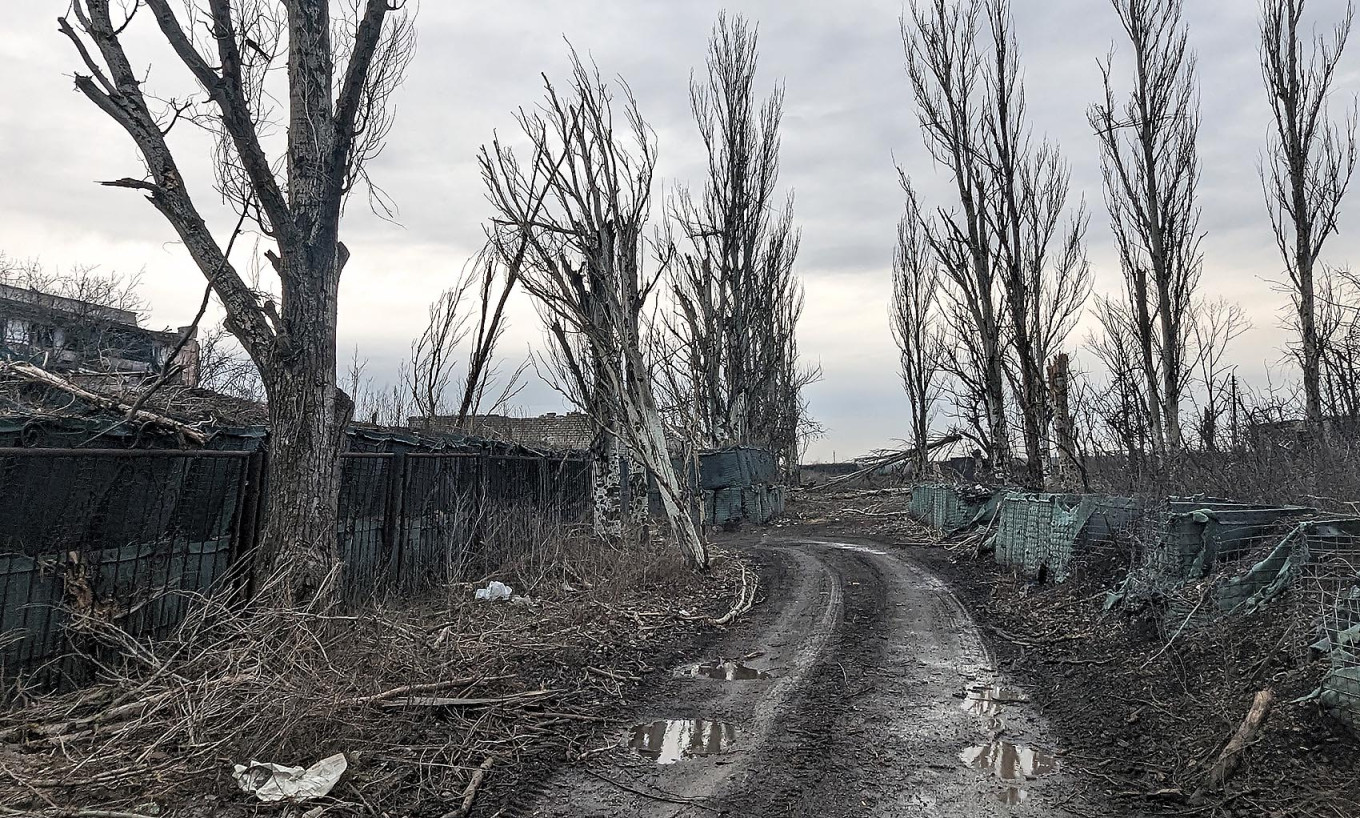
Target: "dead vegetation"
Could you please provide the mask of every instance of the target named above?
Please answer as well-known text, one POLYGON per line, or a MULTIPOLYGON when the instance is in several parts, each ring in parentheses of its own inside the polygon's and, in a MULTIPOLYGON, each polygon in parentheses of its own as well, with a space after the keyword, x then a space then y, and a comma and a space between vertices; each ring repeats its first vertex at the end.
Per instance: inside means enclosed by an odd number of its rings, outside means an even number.
POLYGON ((629 686, 652 669, 647 660, 736 617, 755 595, 746 566, 724 559, 706 576, 687 571, 672 546, 619 547, 563 540, 527 549, 495 575, 523 597, 511 602, 474 602, 474 582, 449 586, 430 598, 353 612, 315 608, 235 610, 210 599, 169 639, 146 645, 95 619, 82 622, 94 641, 117 648, 118 661, 100 665, 97 684, 74 692, 46 695, 18 689, 16 706, 0 719, 0 814, 45 816, 255 815, 262 805, 236 787, 231 765, 255 760, 303 767, 336 753, 345 753, 349 769, 328 797, 306 803, 311 815, 359 815, 464 816, 475 802, 504 805, 527 769, 579 757, 615 742, 596 733, 629 686))

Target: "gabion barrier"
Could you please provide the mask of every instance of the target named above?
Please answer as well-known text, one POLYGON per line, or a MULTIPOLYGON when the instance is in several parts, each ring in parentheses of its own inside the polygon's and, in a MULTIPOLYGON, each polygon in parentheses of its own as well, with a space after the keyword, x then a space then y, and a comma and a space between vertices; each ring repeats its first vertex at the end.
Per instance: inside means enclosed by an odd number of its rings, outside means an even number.
POLYGON ((1119 548, 1127 554, 1128 576, 1108 595, 1106 608, 1139 600, 1155 603, 1170 622, 1203 624, 1217 617, 1258 611, 1289 589, 1297 604, 1287 609, 1302 618, 1309 644, 1300 648, 1327 659, 1328 668, 1315 695, 1328 714, 1360 734, 1360 518, 1318 518, 1314 510, 1302 507, 1253 505, 1214 498, 1172 498, 1149 507, 1131 498, 1002 490, 982 499, 970 488, 967 501, 957 488, 943 484, 923 484, 912 489, 911 515, 947 533, 994 522, 994 531, 979 549, 992 552, 996 561, 1039 581, 1068 579, 1075 560, 1119 548))
POLYGON ((1081 552, 1091 552, 1113 545, 1116 534, 1126 529, 1142 514, 1141 504, 1130 498, 1039 493, 1006 492, 1001 500, 996 517, 996 532, 983 547, 993 551, 997 563, 1020 567, 1025 575, 1062 581, 1067 578, 1074 557, 1081 552))

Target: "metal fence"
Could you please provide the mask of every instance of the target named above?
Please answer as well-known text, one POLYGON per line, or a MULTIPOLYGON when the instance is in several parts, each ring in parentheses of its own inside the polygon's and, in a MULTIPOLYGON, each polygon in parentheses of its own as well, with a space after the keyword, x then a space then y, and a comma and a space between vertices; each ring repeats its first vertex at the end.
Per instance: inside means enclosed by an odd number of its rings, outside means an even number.
MULTIPOLYGON (((263 451, 103 450, 0 448, 0 678, 40 675, 45 682, 77 680, 90 669, 75 655, 91 652, 81 636, 87 616, 118 626, 137 639, 166 635, 183 622, 197 596, 235 591, 238 600, 247 597, 263 503, 263 451)), ((343 599, 354 606, 380 596, 413 594, 463 576, 481 555, 485 521, 495 514, 526 513, 555 524, 579 521, 589 504, 589 466, 584 460, 471 452, 342 453, 337 549, 344 566, 343 599)))

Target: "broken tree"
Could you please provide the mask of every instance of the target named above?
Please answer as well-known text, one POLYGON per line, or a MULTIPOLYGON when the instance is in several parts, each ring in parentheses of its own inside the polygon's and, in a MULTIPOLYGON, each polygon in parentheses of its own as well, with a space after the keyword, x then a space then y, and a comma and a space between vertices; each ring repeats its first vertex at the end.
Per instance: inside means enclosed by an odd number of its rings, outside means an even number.
MULTIPOLYGON (((480 154, 483 175, 507 248, 522 240, 527 248, 520 285, 536 300, 554 342, 552 353, 565 393, 595 418, 604 442, 614 441, 654 475, 670 527, 688 563, 699 568, 707 567, 707 551, 688 509, 684 490, 672 464, 642 340, 643 312, 661 273, 645 271, 645 238, 657 152, 655 137, 625 87, 621 133, 616 132, 611 89, 573 53, 571 79, 564 94, 547 81, 545 101, 536 113, 521 112, 517 118, 531 150, 527 163, 521 164, 511 148, 496 141, 480 154)), ((601 467, 608 469, 619 460, 606 445, 601 467)), ((597 504, 611 500, 597 495, 597 504)))

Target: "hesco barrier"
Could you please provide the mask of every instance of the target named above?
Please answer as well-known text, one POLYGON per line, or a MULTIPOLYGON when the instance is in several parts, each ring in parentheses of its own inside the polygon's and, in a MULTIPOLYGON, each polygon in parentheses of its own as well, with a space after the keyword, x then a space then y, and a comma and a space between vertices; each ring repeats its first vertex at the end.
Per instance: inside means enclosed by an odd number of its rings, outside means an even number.
POLYGON ((1116 553, 1127 562, 1127 578, 1108 594, 1107 607, 1136 600, 1156 601, 1170 623, 1204 623, 1216 617, 1260 610, 1288 589, 1297 604, 1272 608, 1280 615, 1298 616, 1308 642, 1298 649, 1326 657, 1329 667, 1315 695, 1329 714, 1360 733, 1360 518, 1320 518, 1312 508, 1256 505, 1214 498, 1173 498, 1149 505, 1135 499, 1097 495, 1052 494, 1000 489, 985 498, 974 487, 961 491, 946 484, 924 484, 913 488, 910 511, 917 518, 947 533, 985 524, 995 528, 980 550, 991 550, 996 561, 1035 579, 1064 581, 1079 558, 1116 553), (1189 595, 1213 603, 1191 602, 1189 595))
POLYGON ((1134 499, 1088 495, 1064 495, 1041 493, 1004 492, 996 514, 996 531, 984 547, 992 550, 998 563, 1020 567, 1027 576, 1050 578, 1058 582, 1066 579, 1074 556, 1078 552, 1113 544, 1116 534, 1129 528, 1142 514, 1141 505, 1134 499))
MULTIPOLYGON (((767 451, 745 446, 700 453, 696 476, 694 467, 686 468, 678 461, 674 463, 678 474, 688 474, 691 487, 697 486, 702 502, 703 525, 734 526, 746 522, 764 524, 783 513, 785 504, 784 487, 776 484, 778 473, 776 457, 767 451)), ((660 514, 660 497, 653 482, 649 497, 654 514, 660 514)))
POLYGON ((1004 497, 1003 493, 982 492, 980 500, 971 493, 966 497, 950 484, 923 484, 914 487, 912 491, 910 510, 915 517, 948 533, 973 523, 979 516, 995 506, 1004 497))

